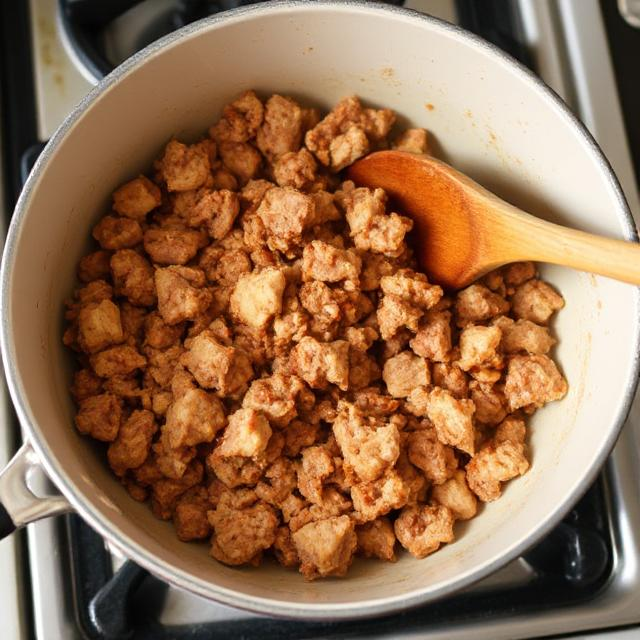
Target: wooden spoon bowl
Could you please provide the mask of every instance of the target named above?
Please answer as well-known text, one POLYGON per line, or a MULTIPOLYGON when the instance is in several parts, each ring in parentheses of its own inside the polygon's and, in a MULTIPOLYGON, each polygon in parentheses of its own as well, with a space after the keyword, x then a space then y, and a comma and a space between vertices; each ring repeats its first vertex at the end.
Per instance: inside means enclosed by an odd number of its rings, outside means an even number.
POLYGON ((434 282, 453 289, 464 287, 491 270, 508 263, 523 260, 534 260, 568 266, 640 285, 640 244, 600 237, 541 220, 502 200, 460 172, 431 156, 398 151, 379 151, 364 157, 349 167, 346 175, 359 186, 380 187, 393 199, 401 213, 413 219, 417 242, 417 259, 422 269, 434 282))

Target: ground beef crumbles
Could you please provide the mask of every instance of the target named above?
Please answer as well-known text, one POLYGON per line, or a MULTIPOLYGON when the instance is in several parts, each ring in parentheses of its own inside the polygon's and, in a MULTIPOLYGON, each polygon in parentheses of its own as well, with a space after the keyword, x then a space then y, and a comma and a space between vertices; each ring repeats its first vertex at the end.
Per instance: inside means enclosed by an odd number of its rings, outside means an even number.
POLYGON ((105 443, 107 463, 135 500, 148 501, 156 517, 172 521, 180 541, 210 540, 212 557, 228 565, 258 565, 268 553, 285 567, 297 567, 307 579, 345 575, 355 555, 394 562, 401 547, 421 559, 454 540, 456 521, 474 518, 481 503, 499 499, 505 483, 528 470, 526 416, 567 393, 567 384, 549 354, 555 341, 548 326, 552 316, 565 303, 557 291, 539 279, 533 263, 517 263, 495 271, 463 290, 448 294, 418 271, 407 236, 413 221, 390 209, 385 193, 341 180, 339 172, 367 152, 390 147, 428 154, 428 132, 414 128, 390 135, 396 117, 391 110, 365 108, 355 95, 341 100, 327 116, 278 94, 264 101, 249 90, 226 106, 206 138, 191 145, 171 139, 148 176, 137 176, 114 191, 112 209, 92 229, 98 248, 80 260, 77 273, 81 284, 67 304, 64 343, 76 353, 79 364, 71 389, 77 408, 77 430, 105 443))

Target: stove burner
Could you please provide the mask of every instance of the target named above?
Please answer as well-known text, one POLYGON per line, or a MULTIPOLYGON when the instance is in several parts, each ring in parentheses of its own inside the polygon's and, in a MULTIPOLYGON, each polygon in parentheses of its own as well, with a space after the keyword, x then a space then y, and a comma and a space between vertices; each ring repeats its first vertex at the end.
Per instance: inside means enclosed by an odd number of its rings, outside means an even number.
MULTIPOLYGON (((228 10, 247 5, 260 3, 267 0, 66 0, 58 0, 60 24, 64 42, 70 54, 87 79, 95 83, 133 54, 159 38, 194 21, 228 10)), ((402 0, 386 0, 387 4, 403 5, 402 0)))

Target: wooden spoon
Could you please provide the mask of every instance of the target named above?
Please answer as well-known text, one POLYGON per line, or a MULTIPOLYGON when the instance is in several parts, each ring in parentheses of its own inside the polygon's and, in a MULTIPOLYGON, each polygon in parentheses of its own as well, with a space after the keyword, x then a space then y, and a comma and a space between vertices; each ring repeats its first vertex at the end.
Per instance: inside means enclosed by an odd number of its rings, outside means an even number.
POLYGON ((491 270, 507 263, 524 260, 542 261, 567 266, 640 285, 640 244, 600 237, 541 220, 504 201, 450 166, 430 156, 397 151, 378 151, 358 160, 347 171, 347 176, 359 186, 380 187, 394 200, 400 212, 412 218, 417 232, 417 256, 420 266, 433 281, 446 287, 457 289, 465 286, 491 270))

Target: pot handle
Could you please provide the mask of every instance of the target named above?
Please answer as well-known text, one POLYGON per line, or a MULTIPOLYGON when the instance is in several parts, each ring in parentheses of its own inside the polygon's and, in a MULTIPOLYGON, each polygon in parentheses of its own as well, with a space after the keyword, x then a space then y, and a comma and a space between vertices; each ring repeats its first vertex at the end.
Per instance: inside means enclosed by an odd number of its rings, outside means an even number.
POLYGON ((36 453, 29 442, 25 442, 0 474, 0 539, 4 538, 16 529, 42 518, 65 513, 72 511, 72 507, 65 497, 61 495, 56 495, 40 497, 35 495, 28 486, 28 479, 33 470, 41 468, 41 464, 36 453))

